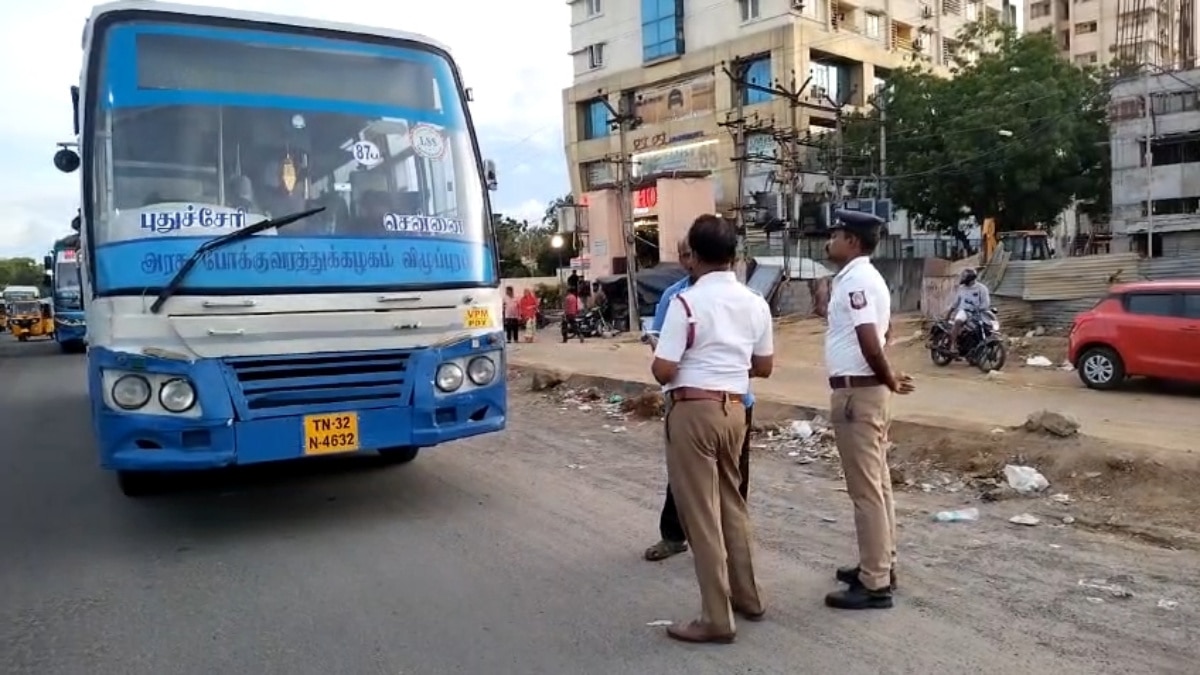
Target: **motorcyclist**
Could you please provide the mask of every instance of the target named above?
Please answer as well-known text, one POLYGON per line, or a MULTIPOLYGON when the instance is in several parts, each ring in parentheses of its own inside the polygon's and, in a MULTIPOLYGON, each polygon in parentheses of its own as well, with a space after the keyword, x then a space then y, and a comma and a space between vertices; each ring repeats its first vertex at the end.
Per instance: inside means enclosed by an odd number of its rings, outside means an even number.
POLYGON ((983 283, 978 281, 976 270, 969 268, 960 273, 959 286, 956 298, 946 318, 953 320, 951 332, 951 342, 955 350, 959 349, 959 336, 964 325, 970 317, 990 310, 990 291, 983 283))

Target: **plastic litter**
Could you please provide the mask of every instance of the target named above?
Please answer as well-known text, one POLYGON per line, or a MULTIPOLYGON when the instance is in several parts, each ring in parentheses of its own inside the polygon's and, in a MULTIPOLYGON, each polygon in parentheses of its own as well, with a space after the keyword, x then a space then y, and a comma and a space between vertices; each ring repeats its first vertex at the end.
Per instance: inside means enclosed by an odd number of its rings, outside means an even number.
POLYGON ((939 512, 934 515, 934 520, 940 522, 970 522, 979 520, 980 514, 977 508, 971 507, 971 508, 949 511, 945 511, 939 512))
POLYGON ((1027 495, 1039 492, 1049 487, 1049 482, 1042 474, 1032 467, 1015 465, 1005 465, 1004 472, 1008 485, 1019 494, 1027 495))

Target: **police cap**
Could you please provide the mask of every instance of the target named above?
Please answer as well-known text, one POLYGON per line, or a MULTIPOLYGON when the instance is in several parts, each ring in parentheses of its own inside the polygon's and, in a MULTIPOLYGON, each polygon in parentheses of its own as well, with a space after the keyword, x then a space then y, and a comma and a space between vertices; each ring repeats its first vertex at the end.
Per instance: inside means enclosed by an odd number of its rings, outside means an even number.
POLYGON ((845 209, 834 210, 834 221, 829 229, 833 230, 844 229, 853 233, 878 234, 885 223, 884 219, 873 214, 845 209))

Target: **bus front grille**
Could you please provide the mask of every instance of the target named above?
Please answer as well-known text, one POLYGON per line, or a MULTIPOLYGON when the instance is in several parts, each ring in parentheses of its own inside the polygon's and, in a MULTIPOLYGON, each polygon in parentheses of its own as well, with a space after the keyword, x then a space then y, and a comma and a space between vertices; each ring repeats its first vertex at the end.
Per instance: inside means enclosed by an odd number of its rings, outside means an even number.
POLYGON ((412 384, 409 374, 410 354, 405 352, 358 352, 271 356, 241 357, 226 359, 225 363, 236 386, 232 388, 235 406, 243 419, 250 419, 301 414, 325 413, 400 405, 410 403, 412 384))

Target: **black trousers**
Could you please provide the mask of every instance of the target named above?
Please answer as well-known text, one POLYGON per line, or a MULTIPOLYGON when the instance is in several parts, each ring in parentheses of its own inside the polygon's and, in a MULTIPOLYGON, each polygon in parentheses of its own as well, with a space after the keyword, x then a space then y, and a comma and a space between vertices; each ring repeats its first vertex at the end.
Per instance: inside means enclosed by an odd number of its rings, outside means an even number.
POLYGON ((506 318, 504 321, 504 327, 507 341, 513 343, 519 342, 521 325, 519 319, 506 318))
MULTIPOLYGON (((664 504, 660 518, 660 535, 663 540, 678 543, 686 542, 686 537, 680 521, 671 489, 668 483, 664 504)), ((741 475, 739 491, 743 499, 747 499, 749 475, 750 444, 752 417, 752 407, 747 407, 745 412, 746 416, 746 432, 739 461, 739 471, 741 475)))

